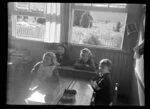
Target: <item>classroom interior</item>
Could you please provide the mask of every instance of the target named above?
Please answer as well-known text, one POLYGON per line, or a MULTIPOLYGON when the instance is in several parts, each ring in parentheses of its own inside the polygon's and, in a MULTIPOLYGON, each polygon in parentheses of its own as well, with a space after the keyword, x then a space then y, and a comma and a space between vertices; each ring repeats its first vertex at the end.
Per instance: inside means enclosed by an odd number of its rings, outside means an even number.
MULTIPOLYGON (((95 63, 98 63, 101 59, 106 58, 110 59, 113 63, 111 73, 113 88, 115 90, 116 83, 118 83, 117 91, 115 96, 115 100, 113 105, 118 106, 145 106, 144 77, 144 70, 142 70, 139 72, 135 72, 135 65, 137 60, 134 57, 134 47, 140 44, 144 40, 145 34, 146 4, 138 4, 94 3, 55 3, 17 2, 8 2, 8 51, 7 74, 7 94, 6 99, 8 105, 81 105, 90 106, 91 104, 93 91, 90 86, 90 81, 92 77, 96 75, 96 74, 89 71, 76 70, 71 67, 79 57, 81 49, 86 48, 90 49, 93 55, 95 63), (66 45, 66 53, 69 58, 70 64, 69 66, 63 66, 59 68, 59 83, 54 85, 58 86, 58 88, 50 89, 49 92, 51 96, 47 103, 44 99, 42 101, 38 101, 40 95, 36 95, 35 101, 31 100, 26 101, 29 94, 28 87, 29 89, 29 78, 31 70, 36 63, 42 60, 43 54, 47 51, 57 51, 57 48, 60 43, 66 45), (85 18, 82 22, 80 18, 80 24, 75 24, 75 20, 79 16, 81 17, 80 13, 83 13, 87 11, 91 13, 91 15, 93 18, 92 26, 88 27, 81 28, 81 21, 84 25, 85 18), (77 91, 75 98, 75 102, 68 104, 61 104, 60 99, 62 98, 63 94, 66 89, 73 89, 77 91), (114 22, 118 22, 120 21, 122 25, 121 31, 117 32, 110 32, 110 26, 114 25, 114 22), (90 38, 97 37, 101 40, 99 42, 95 41, 96 40, 89 42, 90 38), (30 24, 36 21, 42 24, 30 24), (99 28, 104 29, 98 31, 93 28, 99 28), (102 36, 106 36, 104 37, 99 38, 99 37, 100 32, 102 36), (102 27, 96 22, 101 22, 102 27), (118 35, 119 40, 114 36, 118 35), (24 21, 26 17, 28 21, 24 21), (103 44, 98 44, 101 42, 103 44), (88 36, 88 38, 84 37, 88 36)), ((139 62, 141 67, 140 69, 144 69, 144 58, 140 58, 139 62)), ((85 24, 89 24, 89 20, 85 24)), ((45 97, 46 99, 46 95, 42 95, 45 97)))

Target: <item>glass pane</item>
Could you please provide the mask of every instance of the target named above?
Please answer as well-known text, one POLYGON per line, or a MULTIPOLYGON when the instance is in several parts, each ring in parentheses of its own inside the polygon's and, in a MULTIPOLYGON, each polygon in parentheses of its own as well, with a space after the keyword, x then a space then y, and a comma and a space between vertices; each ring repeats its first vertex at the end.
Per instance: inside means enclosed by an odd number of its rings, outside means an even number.
POLYGON ((28 16, 17 16, 16 29, 16 33, 17 37, 33 38, 34 38, 38 39, 43 40, 45 32, 45 18, 38 17, 28 16))
POLYGON ((128 4, 109 4, 109 7, 112 8, 126 8, 126 5, 128 4))
POLYGON ((108 7, 108 4, 102 3, 100 4, 92 4, 92 6, 99 7, 108 7))
POLYGON ((25 11, 29 11, 29 3, 25 2, 19 2, 15 3, 16 10, 17 9, 24 10, 25 11))
POLYGON ((33 12, 46 13, 46 3, 30 3, 30 10, 33 12))
POLYGON ((42 13, 46 13, 46 3, 34 3, 22 2, 18 2, 14 4, 17 4, 15 5, 16 9, 17 9, 30 12, 35 12, 42 13))
POLYGON ((127 14, 125 13, 106 12, 96 11, 88 11, 78 10, 74 10, 73 23, 70 43, 78 44, 95 45, 96 45, 100 47, 105 47, 116 48, 121 49, 122 47, 123 40, 124 36, 126 21, 127 14))

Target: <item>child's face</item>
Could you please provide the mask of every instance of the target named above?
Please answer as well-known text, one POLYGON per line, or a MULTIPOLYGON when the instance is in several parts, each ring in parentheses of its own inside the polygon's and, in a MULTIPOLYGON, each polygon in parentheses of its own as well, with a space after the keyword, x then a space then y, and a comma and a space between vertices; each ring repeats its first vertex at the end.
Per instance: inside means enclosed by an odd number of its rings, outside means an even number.
POLYGON ((52 64, 52 58, 49 56, 45 56, 44 60, 43 61, 46 66, 47 64, 47 66, 52 64))
POLYGON ((109 67, 107 66, 99 66, 99 69, 101 73, 106 74, 104 73, 109 73, 109 67))
POLYGON ((65 50, 62 46, 60 46, 58 47, 58 51, 60 54, 64 54, 65 50))
POLYGON ((82 56, 83 61, 86 62, 89 60, 89 54, 87 53, 83 53, 82 56))

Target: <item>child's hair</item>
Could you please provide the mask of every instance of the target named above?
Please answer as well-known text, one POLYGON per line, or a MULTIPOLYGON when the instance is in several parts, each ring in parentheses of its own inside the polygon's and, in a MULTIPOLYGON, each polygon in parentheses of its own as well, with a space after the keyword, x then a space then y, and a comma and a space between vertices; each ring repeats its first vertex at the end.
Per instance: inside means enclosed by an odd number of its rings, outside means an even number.
POLYGON ((88 48, 85 48, 81 50, 80 53, 80 58, 82 58, 82 54, 84 53, 88 53, 89 55, 90 60, 93 56, 91 52, 88 48))
POLYGON ((43 57, 43 61, 46 56, 47 56, 51 57, 52 61, 53 66, 54 65, 58 65, 57 59, 55 53, 51 52, 48 52, 44 53, 43 57))
POLYGON ((113 62, 109 59, 102 59, 101 61, 100 59, 99 66, 103 67, 101 66, 108 66, 109 68, 110 69, 111 69, 112 63, 113 62))
POLYGON ((60 43, 62 44, 58 44, 57 49, 60 47, 63 47, 64 49, 64 53, 66 53, 67 49, 67 45, 64 43, 60 43))

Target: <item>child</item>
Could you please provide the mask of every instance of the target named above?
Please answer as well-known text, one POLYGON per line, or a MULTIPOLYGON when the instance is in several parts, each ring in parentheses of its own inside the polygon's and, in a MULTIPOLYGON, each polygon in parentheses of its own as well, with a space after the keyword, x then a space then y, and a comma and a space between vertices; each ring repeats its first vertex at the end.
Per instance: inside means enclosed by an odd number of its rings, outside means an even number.
POLYGON ((85 48, 80 51, 80 56, 79 61, 78 59, 74 65, 74 68, 79 69, 93 71, 97 70, 96 69, 95 64, 93 58, 93 56, 91 52, 88 48, 85 48))
POLYGON ((57 70, 57 65, 59 65, 56 58, 55 54, 52 52, 45 52, 43 56, 43 60, 37 63, 33 68, 31 72, 31 78, 30 78, 32 82, 30 87, 29 90, 33 91, 38 90, 42 93, 47 94, 51 93, 52 90, 56 89, 59 84, 59 78, 58 78, 59 76, 57 70))
POLYGON ((57 60, 60 64, 60 66, 69 65, 68 59, 69 60, 66 53, 66 49, 65 45, 59 45, 57 49, 58 51, 54 54, 56 54, 57 60))
POLYGON ((91 85, 96 95, 95 98, 95 104, 98 105, 109 105, 109 103, 110 103, 112 99, 112 95, 111 84, 110 71, 112 64, 112 62, 108 59, 103 59, 99 62, 99 66, 98 75, 91 80, 91 85))

